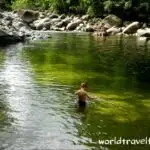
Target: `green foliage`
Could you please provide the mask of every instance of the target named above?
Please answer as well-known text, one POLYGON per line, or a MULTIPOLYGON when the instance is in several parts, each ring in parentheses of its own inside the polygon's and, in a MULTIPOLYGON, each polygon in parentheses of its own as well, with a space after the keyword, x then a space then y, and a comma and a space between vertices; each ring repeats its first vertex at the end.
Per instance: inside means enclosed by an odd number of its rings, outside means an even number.
POLYGON ((127 16, 128 13, 128 17, 133 17, 131 18, 135 19, 141 15, 139 14, 145 15, 145 18, 149 18, 148 17, 150 13, 150 1, 148 0, 1 0, 0 3, 0 8, 4 8, 5 9, 10 7, 12 3, 12 8, 15 9, 25 8, 43 10, 47 10, 56 11, 59 13, 64 13, 83 14, 88 14, 91 16, 101 17, 105 15, 103 14, 109 14, 111 13, 119 16, 120 17, 125 16, 123 15, 127 16))
POLYGON ((110 0, 109 0, 107 1, 106 1, 102 4, 104 4, 104 10, 107 12, 111 12, 112 9, 114 5, 114 2, 110 0))
POLYGON ((126 1, 128 2, 125 2, 124 9, 127 10, 125 9, 130 9, 132 6, 132 2, 130 1, 126 1))
POLYGON ((0 9, 10 9, 11 4, 11 0, 0 0, 0 9))

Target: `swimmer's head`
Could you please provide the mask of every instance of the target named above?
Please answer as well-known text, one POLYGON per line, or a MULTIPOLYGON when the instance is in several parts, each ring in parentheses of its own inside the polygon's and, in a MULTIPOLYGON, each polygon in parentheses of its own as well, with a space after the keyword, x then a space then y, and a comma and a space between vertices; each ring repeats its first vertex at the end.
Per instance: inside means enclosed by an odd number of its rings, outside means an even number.
POLYGON ((88 87, 87 83, 81 83, 80 87, 86 89, 86 91, 88 87))

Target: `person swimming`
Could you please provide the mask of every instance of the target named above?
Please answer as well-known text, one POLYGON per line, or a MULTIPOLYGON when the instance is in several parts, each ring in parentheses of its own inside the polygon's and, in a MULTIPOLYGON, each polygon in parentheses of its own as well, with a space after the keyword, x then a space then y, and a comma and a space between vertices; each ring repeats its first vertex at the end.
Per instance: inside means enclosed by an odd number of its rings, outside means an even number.
POLYGON ((87 92, 88 88, 87 83, 81 83, 80 87, 81 88, 74 93, 78 96, 78 105, 82 107, 85 107, 87 105, 87 101, 93 99, 94 99, 94 97, 90 97, 87 92))

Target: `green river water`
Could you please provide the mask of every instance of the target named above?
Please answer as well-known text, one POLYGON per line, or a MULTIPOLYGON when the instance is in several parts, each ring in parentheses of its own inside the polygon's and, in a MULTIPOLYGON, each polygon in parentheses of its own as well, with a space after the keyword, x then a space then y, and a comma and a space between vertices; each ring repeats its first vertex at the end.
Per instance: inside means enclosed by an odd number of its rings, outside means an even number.
POLYGON ((146 144, 137 145, 131 144, 127 145, 119 144, 100 144, 100 140, 107 140, 123 138, 126 139, 142 139, 150 137, 150 49, 150 45, 138 42, 135 37, 110 37, 102 39, 95 38, 89 34, 79 33, 52 33, 52 38, 47 40, 30 42, 22 44, 12 45, 8 47, 0 49, 0 150, 48 150, 52 149, 71 150, 136 150, 150 150, 150 145, 146 144), (75 102, 77 98, 74 93, 78 89, 81 82, 88 82, 89 90, 90 95, 98 96, 97 100, 90 101, 86 109, 80 109, 75 106, 75 102))

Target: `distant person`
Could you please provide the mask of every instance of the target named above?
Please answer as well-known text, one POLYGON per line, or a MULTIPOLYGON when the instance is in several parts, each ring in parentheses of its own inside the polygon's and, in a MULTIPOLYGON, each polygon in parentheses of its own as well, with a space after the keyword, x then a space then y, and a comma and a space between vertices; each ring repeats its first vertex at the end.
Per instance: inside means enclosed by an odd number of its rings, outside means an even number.
POLYGON ((106 34, 105 24, 104 23, 100 23, 102 24, 98 27, 98 36, 100 36, 104 37, 106 34))
POLYGON ((87 92, 88 88, 87 83, 81 83, 80 87, 81 88, 74 93, 78 96, 78 105, 81 107, 85 107, 87 105, 87 101, 93 99, 97 97, 90 97, 87 92))

